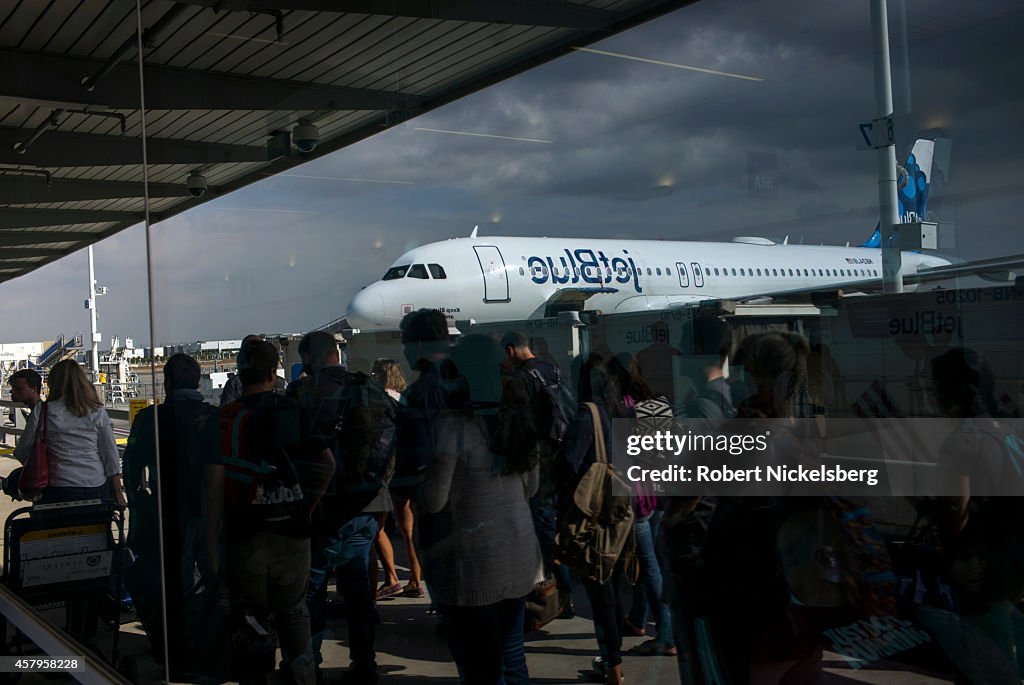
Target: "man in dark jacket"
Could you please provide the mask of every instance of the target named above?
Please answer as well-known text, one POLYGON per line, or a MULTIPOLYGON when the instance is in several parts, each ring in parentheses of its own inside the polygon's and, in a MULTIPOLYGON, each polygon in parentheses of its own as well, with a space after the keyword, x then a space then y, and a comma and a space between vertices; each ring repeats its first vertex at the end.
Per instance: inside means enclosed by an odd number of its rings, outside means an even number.
POLYGON ((314 651, 318 664, 322 659, 320 650, 326 631, 327 582, 330 571, 336 568, 347 611, 351 665, 348 683, 373 683, 377 681, 377 666, 374 649, 376 617, 374 592, 370 582, 368 568, 370 551, 379 529, 380 514, 392 508, 385 481, 357 483, 358 455, 362 452, 382 449, 393 454, 394 402, 364 374, 349 374, 341 364, 337 341, 326 331, 315 331, 306 335, 300 343, 300 350, 307 350, 310 374, 295 385, 295 395, 308 417, 307 430, 312 438, 324 441, 331 446, 337 466, 334 480, 315 515, 309 588, 307 598, 311 619, 314 651), (359 401, 362 419, 374 424, 352 429, 356 420, 351 403, 359 401))
POLYGON ((199 363, 187 354, 178 353, 169 358, 162 370, 166 399, 159 407, 147 406, 135 416, 124 454, 123 474, 132 523, 127 541, 137 559, 129 570, 126 581, 159 659, 163 650, 160 590, 159 584, 160 562, 157 495, 158 485, 162 494, 164 559, 168 638, 171 674, 193 672, 210 664, 201 664, 195 649, 187 649, 187 644, 197 647, 202 642, 193 639, 198 626, 186 626, 183 613, 184 601, 194 588, 196 570, 207 574, 201 492, 204 466, 217 446, 218 424, 217 409, 205 401, 198 390, 201 374, 199 363), (160 469, 158 478, 156 452, 156 423, 159 421, 160 469))
POLYGON ((530 414, 532 421, 516 421, 521 436, 530 424, 533 432, 525 438, 530 444, 524 448, 533 451, 540 466, 540 481, 538 492, 530 501, 535 530, 540 544, 545 575, 554 575, 561 598, 564 619, 575 615, 569 574, 565 566, 554 564, 554 553, 557 530, 556 516, 558 505, 556 478, 561 449, 562 427, 568 417, 558 416, 562 407, 555 406, 545 386, 556 389, 552 394, 560 394, 562 381, 557 367, 536 357, 532 351, 528 337, 518 331, 508 331, 500 342, 507 357, 503 366, 505 381, 501 402, 504 412, 515 413, 512 405, 519 404, 530 414))

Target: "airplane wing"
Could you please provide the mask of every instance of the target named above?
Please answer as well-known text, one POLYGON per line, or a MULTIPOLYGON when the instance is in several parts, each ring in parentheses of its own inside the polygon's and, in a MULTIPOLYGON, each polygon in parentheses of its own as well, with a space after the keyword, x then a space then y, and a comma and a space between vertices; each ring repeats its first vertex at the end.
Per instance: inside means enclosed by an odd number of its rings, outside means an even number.
POLYGON ((582 311, 586 301, 595 295, 617 293, 619 289, 606 287, 566 287, 557 290, 549 296, 543 307, 543 316, 553 316, 562 311, 582 311))
POLYGON ((986 280, 998 282, 1014 282, 1017 276, 1024 275, 1024 254, 978 260, 919 270, 916 274, 904 275, 904 283, 918 284, 941 281, 959 277, 976 276, 986 280))
POLYGON ((560 306, 570 304, 583 303, 591 297, 598 294, 611 294, 619 292, 617 288, 601 287, 569 287, 567 288, 560 288, 551 295, 546 302, 546 305, 558 305, 560 306))

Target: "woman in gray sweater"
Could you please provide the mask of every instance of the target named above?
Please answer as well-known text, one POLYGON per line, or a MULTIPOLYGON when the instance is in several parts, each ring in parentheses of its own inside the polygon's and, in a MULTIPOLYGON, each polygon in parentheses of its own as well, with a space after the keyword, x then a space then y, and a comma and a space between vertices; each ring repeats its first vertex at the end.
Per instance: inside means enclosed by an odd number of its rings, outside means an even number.
POLYGON ((538 488, 538 466, 525 459, 519 464, 493 454, 489 448, 486 431, 478 418, 462 414, 437 420, 437 447, 428 465, 419 500, 424 511, 435 513, 448 509, 452 530, 422 553, 421 560, 432 597, 449 623, 449 643, 463 683, 519 685, 529 683, 523 643, 525 600, 541 573, 541 559, 528 502, 538 488))

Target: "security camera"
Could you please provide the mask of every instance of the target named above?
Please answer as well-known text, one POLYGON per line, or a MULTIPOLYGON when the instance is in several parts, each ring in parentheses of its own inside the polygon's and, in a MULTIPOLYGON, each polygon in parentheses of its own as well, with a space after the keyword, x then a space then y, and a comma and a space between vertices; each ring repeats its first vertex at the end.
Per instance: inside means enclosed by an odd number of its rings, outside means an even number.
POLYGON ((192 172, 187 179, 186 185, 190 194, 193 198, 198 198, 203 196, 207 190, 208 184, 207 179, 201 174, 197 172, 192 172))
POLYGON ((315 125, 307 123, 301 123, 292 130, 292 139, 294 144, 301 152, 308 153, 313 151, 316 147, 319 141, 319 130, 315 125))

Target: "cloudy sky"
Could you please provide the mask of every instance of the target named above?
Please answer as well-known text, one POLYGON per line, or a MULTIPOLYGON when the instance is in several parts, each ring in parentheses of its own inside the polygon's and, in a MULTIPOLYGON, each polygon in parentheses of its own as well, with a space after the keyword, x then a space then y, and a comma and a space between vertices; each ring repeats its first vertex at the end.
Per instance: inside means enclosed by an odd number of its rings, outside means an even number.
MULTIPOLYGON (((279 176, 260 182, 153 227, 153 304, 158 342, 236 338, 252 331, 297 333, 340 317, 353 293, 380 276, 403 251, 420 244, 468 234, 478 224, 482 234, 726 240, 737 235, 762 235, 812 243, 841 244, 865 240, 877 221, 875 155, 857 150, 858 123, 874 117, 869 3, 808 3, 802 0, 772 0, 756 4, 704 1, 595 45, 594 49, 668 63, 657 64, 580 51, 279 176), (752 193, 748 165, 752 157, 769 165, 773 190, 752 193), (421 129, 482 133, 544 142, 457 135, 421 129), (711 74, 678 67, 683 64, 723 73, 711 74)), ((1024 156, 1022 85, 1024 9, 1017 0, 965 4, 951 0, 889 1, 892 26, 898 155, 902 161, 920 131, 953 140, 949 181, 931 203, 940 221, 957 227, 959 257, 974 258, 1024 252, 1024 238, 1018 226, 1022 201, 1019 165, 1024 156)), ((0 287, 3 342, 28 341, 88 330, 85 250, 0 287)), ((149 341, 144 229, 136 226, 96 246, 97 280, 111 289, 99 302, 103 337, 132 335, 139 344, 149 341)))

